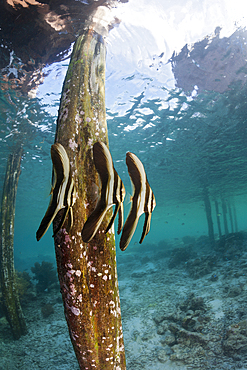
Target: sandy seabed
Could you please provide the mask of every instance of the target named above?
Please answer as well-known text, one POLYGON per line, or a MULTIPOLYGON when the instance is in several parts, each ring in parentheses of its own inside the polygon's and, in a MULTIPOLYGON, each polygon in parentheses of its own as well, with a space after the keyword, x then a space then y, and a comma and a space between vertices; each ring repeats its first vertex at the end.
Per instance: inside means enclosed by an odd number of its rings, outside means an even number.
MULTIPOLYGON (((122 317, 127 364, 127 370, 185 370, 189 369, 242 370, 247 369, 247 241, 240 246, 236 243, 220 251, 210 248, 204 243, 202 247, 190 245, 185 246, 181 239, 165 244, 164 249, 159 245, 130 246, 126 252, 118 255, 118 270, 122 317), (187 249, 186 258, 183 253, 187 249)), ((25 304, 23 308, 28 328, 28 334, 17 341, 13 341, 7 321, 3 316, 0 320, 0 370, 36 370, 40 369, 53 370, 79 370, 68 332, 63 310, 59 289, 37 295, 36 299, 25 304), (48 302, 53 305, 54 313, 44 319, 40 308, 48 302)))

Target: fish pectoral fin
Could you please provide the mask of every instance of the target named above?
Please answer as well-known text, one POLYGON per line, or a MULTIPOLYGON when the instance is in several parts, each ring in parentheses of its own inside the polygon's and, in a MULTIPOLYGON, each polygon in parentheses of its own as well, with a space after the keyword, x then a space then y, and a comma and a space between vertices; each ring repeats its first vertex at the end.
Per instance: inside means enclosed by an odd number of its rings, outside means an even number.
POLYGON ((127 248, 134 233, 138 222, 139 216, 138 218, 136 207, 133 207, 133 204, 130 212, 124 225, 120 241, 120 249, 123 251, 127 248))
POLYGON ((52 234, 53 238, 63 226, 65 222, 67 216, 69 212, 69 208, 70 207, 66 206, 63 212, 63 215, 58 226, 55 230, 53 236, 52 234))
POLYGON ((147 212, 145 214, 145 219, 144 223, 143 230, 140 241, 139 240, 140 245, 143 241, 146 235, 149 233, 150 229, 151 217, 151 213, 147 212))
POLYGON ((114 213, 105 231, 106 234, 108 231, 109 231, 113 224, 118 212, 120 207, 120 203, 117 203, 115 207, 114 213))
POLYGON ((102 202, 99 202, 95 209, 92 213, 88 218, 82 230, 81 234, 83 242, 89 242, 94 236, 98 230, 101 224, 106 212, 108 208, 104 205, 102 205, 102 202))

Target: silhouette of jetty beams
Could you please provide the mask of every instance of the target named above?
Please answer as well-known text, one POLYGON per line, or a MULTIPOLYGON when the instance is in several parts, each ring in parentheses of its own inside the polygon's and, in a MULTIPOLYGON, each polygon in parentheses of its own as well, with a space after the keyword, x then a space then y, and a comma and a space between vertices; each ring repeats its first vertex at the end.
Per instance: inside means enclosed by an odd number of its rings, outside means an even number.
POLYGON ((22 311, 16 286, 14 264, 14 230, 15 206, 18 182, 21 170, 20 167, 22 152, 22 147, 18 146, 9 156, 7 164, 5 179, 3 190, 1 216, 1 228, 0 259, 1 281, 1 286, 4 310, 13 335, 14 339, 18 339, 27 333, 27 329, 25 319, 22 311))
MULTIPOLYGON (((44 66, 50 65, 55 62, 62 61, 70 52, 71 44, 76 41, 78 35, 82 34, 86 26, 100 7, 109 9, 116 6, 115 0, 89 0, 85 1, 69 0, 44 1, 34 0, 4 0, 0 2, 0 30, 1 44, 5 46, 1 48, 0 69, 2 76, 0 83, 1 90, 15 89, 19 90, 23 94, 33 96, 37 87, 43 80, 45 75, 44 66)), ((119 20, 116 19, 112 21, 118 24, 119 20)))
MULTIPOLYGON (((76 40, 64 84, 60 104, 55 142, 62 143, 69 157, 72 176, 74 180, 76 189, 76 199, 73 209, 73 224, 70 231, 67 222, 54 238, 58 273, 66 318, 72 343, 76 354, 80 369, 122 370, 126 369, 116 264, 115 236, 112 228, 106 235, 104 232, 112 216, 112 211, 108 212, 94 238, 88 243, 83 243, 81 236, 82 227, 98 202, 95 196, 95 185, 99 186, 98 176, 94 165, 92 148, 94 143, 100 140, 108 145, 108 140, 105 107, 105 60, 106 48, 102 36, 91 30, 87 30, 76 40)), ((53 223, 54 231, 59 224, 63 213, 62 209, 58 214, 53 223)))

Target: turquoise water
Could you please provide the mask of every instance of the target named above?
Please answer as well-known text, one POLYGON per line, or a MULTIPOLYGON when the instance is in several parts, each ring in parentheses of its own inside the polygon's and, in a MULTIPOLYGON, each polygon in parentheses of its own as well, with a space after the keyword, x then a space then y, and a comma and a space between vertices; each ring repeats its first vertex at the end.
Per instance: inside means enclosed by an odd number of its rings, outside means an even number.
MULTIPOLYGON (((168 2, 165 7, 157 2, 151 12, 149 6, 144 13, 143 20, 133 18, 141 8, 131 4, 123 4, 116 9, 122 17, 122 23, 110 32, 107 41, 106 101, 110 148, 116 168, 131 194, 131 188, 125 165, 125 153, 130 150, 136 153, 142 160, 157 200, 158 205, 153 216, 152 229, 146 240, 180 237, 187 234, 194 235, 207 235, 207 226, 202 195, 203 184, 209 188, 211 200, 222 196, 236 205, 239 229, 245 229, 246 179, 246 112, 245 62, 238 64, 236 47, 240 48, 240 60, 246 57, 245 28, 240 29, 237 35, 230 19, 225 17, 221 38, 215 36, 215 28, 223 23, 221 13, 207 21, 206 13, 202 21, 201 29, 196 29, 192 24, 190 32, 178 38, 173 28, 185 27, 179 13, 169 24, 171 35, 162 34, 152 21, 158 24, 172 13, 176 7, 168 2), (187 63, 181 73, 179 61, 184 40, 190 41, 191 55, 187 56, 187 63), (201 74, 187 76, 186 67, 197 64, 201 74), (210 57, 219 66, 213 69, 209 63, 210 57), (144 29, 145 18, 149 11, 150 21, 144 29), (204 88, 209 86, 202 77, 204 72, 212 90, 204 88), (221 66, 223 59, 225 66, 232 65, 232 71, 221 66), (172 61, 173 52, 179 56, 172 61), (227 72, 228 88, 224 83, 226 76, 227 72), (201 42, 196 48, 192 42, 201 42), (218 84, 216 90, 213 83, 217 80, 218 84), (211 51, 215 48, 217 53, 211 51)), ((25 98, 10 89, 1 92, 1 128, 0 132, 1 146, 0 183, 3 184, 7 156, 15 142, 20 140, 24 145, 24 154, 22 162, 22 174, 19 182, 16 209, 15 234, 15 250, 18 255, 36 256, 46 254, 53 254, 52 241, 49 234, 37 244, 34 237, 36 228, 46 208, 50 188, 51 164, 49 151, 54 139, 56 119, 62 85, 69 59, 46 67, 44 83, 38 87, 36 98, 25 98)), ((192 6, 188 4, 181 12, 188 16, 192 6)), ((217 234, 215 212, 213 208, 212 213, 217 234)), ((201 8, 195 7, 194 14, 200 13, 201 8)), ((230 12, 227 3, 224 9, 230 12)))
MULTIPOLYGON (((228 207, 226 216, 229 232, 247 231, 246 215, 247 211, 247 86, 246 82, 247 66, 247 33, 242 22, 234 26, 234 21, 242 21, 241 12, 231 15, 231 8, 228 2, 221 1, 222 12, 217 11, 215 2, 201 2, 201 7, 194 2, 153 1, 150 6, 136 5, 131 2, 118 7, 117 11, 122 18, 122 23, 111 31, 106 39, 107 44, 106 99, 108 129, 110 149, 117 172, 124 182, 129 197, 132 191, 124 156, 128 150, 134 153, 143 161, 149 182, 155 195, 157 205, 152 217, 151 229, 143 244, 143 252, 151 265, 153 253, 163 252, 170 256, 171 250, 183 246, 182 237, 189 236, 195 239, 209 234, 202 189, 208 189, 211 205, 215 239, 219 239, 215 201, 219 202, 219 217, 223 235, 224 227, 222 201, 226 200, 228 207), (230 211, 234 215, 234 209, 236 215, 231 224, 230 211), (222 28, 221 34, 215 31, 217 26, 222 28), (200 13, 200 25, 195 21, 200 13), (143 17, 137 17, 143 10, 143 17)), ((51 182, 51 170, 50 147, 54 141, 57 114, 62 86, 70 59, 46 67, 44 82, 38 88, 35 97, 23 96, 10 88, 0 91, 0 187, 2 191, 8 154, 17 142, 22 142, 24 151, 17 194, 14 245, 16 270, 29 272, 35 262, 49 261, 55 264, 54 248, 51 228, 37 244, 35 233, 48 205, 51 182)), ((142 251, 138 245, 144 220, 142 216, 125 258, 119 250, 116 236, 116 246, 120 277, 124 272, 123 262, 129 264, 132 257, 135 261, 129 270, 140 274, 150 267, 146 262, 136 265, 139 258, 135 250, 142 251)), ((129 318, 125 303, 128 296, 125 284, 120 278, 120 297, 123 301, 123 318, 129 318)), ((128 369, 140 369, 131 360, 131 349, 127 348, 128 369)), ((174 367, 169 363, 152 369, 181 368, 179 364, 174 367)), ((139 296, 145 298, 145 289, 137 282, 139 296)), ((215 369, 236 368, 232 365, 215 365, 215 369)), ((126 200, 125 213, 126 218, 130 205, 126 200)), ((189 293, 180 286, 182 297, 189 293)), ((126 334, 130 329, 125 322, 126 334)), ((149 306, 154 307, 154 303, 150 301, 149 306)))

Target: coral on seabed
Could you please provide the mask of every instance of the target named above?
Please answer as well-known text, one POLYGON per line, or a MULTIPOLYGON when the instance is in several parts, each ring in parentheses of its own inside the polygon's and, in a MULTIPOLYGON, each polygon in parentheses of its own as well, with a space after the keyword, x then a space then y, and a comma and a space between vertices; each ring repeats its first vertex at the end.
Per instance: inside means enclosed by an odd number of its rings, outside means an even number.
POLYGON ((32 287, 31 276, 26 271, 20 272, 16 270, 15 273, 16 286, 17 290, 20 300, 23 300, 27 294, 28 290, 32 287))
POLYGON ((202 277, 205 275, 212 273, 212 271, 216 268, 218 259, 217 256, 213 255, 209 255, 207 256, 203 256, 199 258, 193 259, 187 262, 186 266, 186 270, 188 271, 190 277, 197 279, 202 277))
POLYGON ((45 290, 49 290, 54 284, 58 284, 58 280, 56 272, 52 263, 43 261, 42 262, 41 264, 37 262, 35 263, 34 267, 31 267, 31 270, 35 276, 32 278, 38 281, 36 286, 37 292, 44 292, 45 290))
POLYGON ((232 259, 234 256, 239 255, 245 248, 245 242, 247 239, 247 233, 245 232, 241 231, 239 232, 234 233, 230 233, 227 235, 222 235, 222 237, 217 241, 215 246, 215 250, 222 253, 225 257, 232 259))
POLYGON ((157 353, 158 360, 161 362, 167 362, 167 356, 172 360, 184 360, 193 353, 201 356, 205 356, 205 351, 211 341, 204 331, 206 324, 210 319, 206 314, 208 309, 202 297, 198 297, 191 293, 186 300, 183 301, 176 309, 169 312, 158 313, 157 312, 153 318, 157 325, 157 332, 161 337, 161 344, 165 347, 157 353))
POLYGON ((227 331, 226 332, 225 340, 223 341, 223 345, 224 353, 229 356, 233 357, 237 359, 240 354, 246 354, 247 352, 247 320, 244 320, 239 322, 228 327, 227 331))
POLYGON ((174 268, 183 263, 185 263, 190 259, 196 256, 196 253, 192 251, 193 247, 192 245, 186 245, 188 246, 176 248, 172 251, 168 266, 170 268, 174 268))

